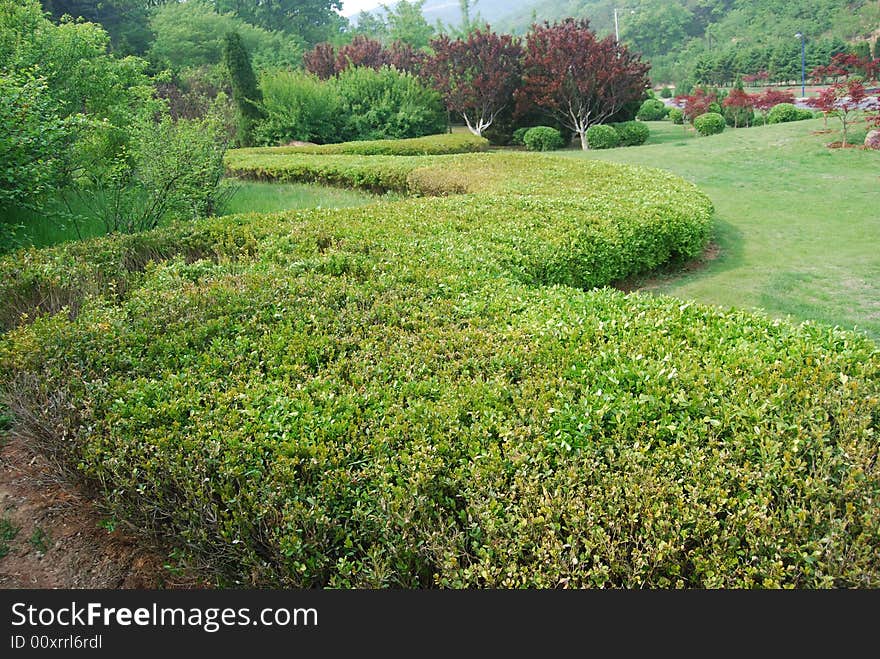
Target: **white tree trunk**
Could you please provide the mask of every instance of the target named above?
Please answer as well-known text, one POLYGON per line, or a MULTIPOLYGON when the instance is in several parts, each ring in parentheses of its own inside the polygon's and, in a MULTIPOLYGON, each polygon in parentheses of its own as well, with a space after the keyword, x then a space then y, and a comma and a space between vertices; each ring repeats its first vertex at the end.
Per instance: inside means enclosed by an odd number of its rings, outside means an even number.
POLYGON ((586 130, 578 130, 577 133, 580 139, 581 147, 583 151, 589 150, 589 146, 586 134, 586 130))

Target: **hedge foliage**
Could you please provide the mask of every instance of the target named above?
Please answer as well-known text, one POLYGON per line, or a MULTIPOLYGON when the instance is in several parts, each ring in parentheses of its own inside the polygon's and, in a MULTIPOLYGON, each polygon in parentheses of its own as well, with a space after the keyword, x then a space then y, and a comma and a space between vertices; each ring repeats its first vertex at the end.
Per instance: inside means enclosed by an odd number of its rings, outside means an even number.
POLYGON ((770 111, 767 118, 767 123, 772 124, 784 123, 811 119, 815 116, 811 110, 798 108, 794 105, 790 103, 782 103, 773 107, 770 111))
POLYGON ((332 144, 301 146, 266 147, 237 150, 238 155, 279 155, 300 154, 323 155, 357 155, 372 156, 377 155, 406 156, 439 155, 487 151, 490 143, 484 138, 475 136, 469 133, 462 134, 442 134, 423 137, 397 140, 369 140, 332 144))
POLYGON ((645 143, 650 135, 650 129, 645 123, 638 121, 631 121, 613 124, 613 128, 617 131, 620 140, 619 145, 624 147, 629 146, 639 146, 645 143))
POLYGON ((648 98, 641 106, 637 114, 637 119, 641 121, 660 121, 666 118, 669 113, 669 108, 661 100, 654 98, 648 98))
POLYGON ((605 149, 618 147, 620 143, 620 135, 611 125, 595 125, 588 128, 586 135, 588 144, 591 149, 605 149))
POLYGON ((674 124, 679 125, 684 125, 684 114, 681 109, 673 106, 670 110, 668 117, 674 124))
POLYGON ((559 130, 552 127, 544 126, 538 126, 528 129, 523 136, 523 142, 528 151, 547 151, 558 150, 564 146, 564 141, 559 130))
POLYGON ((0 387, 21 431, 100 488, 114 513, 171 542, 181 555, 210 570, 219 583, 295 587, 672 587, 879 586, 880 582, 880 471, 876 467, 880 426, 880 355, 875 344, 853 334, 656 297, 590 289, 673 258, 699 255, 709 235, 711 204, 692 184, 660 171, 532 154, 472 154, 420 158, 233 154, 229 166, 263 177, 309 180, 328 176, 360 186, 366 179, 456 196, 412 199, 357 208, 239 216, 15 254, 0 261, 4 321, 15 326, 0 339, 0 387))
POLYGON ((700 115, 694 119, 694 127, 699 134, 705 136, 709 136, 721 133, 725 130, 726 122, 724 118, 720 113, 710 112, 700 115))

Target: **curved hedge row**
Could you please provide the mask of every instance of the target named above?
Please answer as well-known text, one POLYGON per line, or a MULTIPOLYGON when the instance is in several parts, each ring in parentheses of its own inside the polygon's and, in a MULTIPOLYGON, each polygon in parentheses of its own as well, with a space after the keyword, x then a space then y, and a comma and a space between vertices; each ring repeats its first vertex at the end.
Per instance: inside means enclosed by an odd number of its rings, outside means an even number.
MULTIPOLYGON (((212 571, 220 583, 293 586, 541 586, 880 586, 880 476, 876 467, 880 421, 880 356, 874 343, 846 332, 792 324, 663 298, 584 289, 677 254, 695 255, 706 241, 711 206, 693 186, 657 171, 523 154, 402 159, 394 174, 373 179, 405 182, 408 189, 467 193, 335 211, 318 210, 228 219, 16 255, 0 261, 3 285, 20 295, 37 281, 45 293, 68 267, 86 280, 95 271, 115 289, 92 286, 74 314, 44 315, 7 332, 0 342, 0 381, 21 432, 39 440, 100 489, 116 513, 173 543, 181 554, 212 571), (132 258, 151 252, 162 262, 132 258)), ((337 180, 363 181, 364 159, 291 159, 262 165, 260 176, 315 176, 331 167, 337 180)))
POLYGON ((320 145, 267 147, 240 150, 241 153, 285 155, 296 154, 325 155, 359 155, 374 156, 378 155, 403 156, 440 155, 488 151, 489 141, 484 138, 468 134, 445 134, 397 140, 369 140, 320 145))

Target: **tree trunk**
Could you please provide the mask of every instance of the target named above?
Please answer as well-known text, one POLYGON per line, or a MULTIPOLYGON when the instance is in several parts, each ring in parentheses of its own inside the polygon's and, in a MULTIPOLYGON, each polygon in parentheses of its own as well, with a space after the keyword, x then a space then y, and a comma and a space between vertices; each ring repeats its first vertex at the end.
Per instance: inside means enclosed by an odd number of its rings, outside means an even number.
POLYGON ((580 139, 581 145, 582 150, 585 151, 589 150, 589 146, 586 134, 586 130, 578 131, 578 135, 580 139))

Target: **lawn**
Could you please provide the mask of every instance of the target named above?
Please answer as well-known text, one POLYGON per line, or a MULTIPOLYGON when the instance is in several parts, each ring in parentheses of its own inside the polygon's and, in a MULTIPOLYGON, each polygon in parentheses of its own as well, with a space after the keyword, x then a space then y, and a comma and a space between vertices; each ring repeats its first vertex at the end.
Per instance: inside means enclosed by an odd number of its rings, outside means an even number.
MULTIPOLYGON (((824 128, 821 119, 780 125, 726 131, 717 137, 699 138, 670 122, 651 122, 652 138, 642 147, 589 152, 565 151, 567 157, 597 159, 665 168, 693 182, 709 195, 716 208, 716 242, 720 249, 719 257, 692 271, 650 278, 642 282, 650 290, 723 306, 763 309, 772 314, 857 329, 880 339, 880 215, 877 204, 880 182, 880 153, 857 150, 829 150, 824 143, 839 139, 837 134, 812 134, 824 128)), ((854 131, 853 139, 863 139, 863 129, 854 131)))
MULTIPOLYGON (((248 181, 236 181, 234 194, 226 203, 219 214, 226 215, 248 212, 272 212, 284 210, 311 208, 345 208, 367 204, 377 200, 376 196, 359 191, 304 184, 272 184, 248 181)), ((43 247, 78 239, 99 236, 104 233, 103 225, 99 218, 90 215, 84 207, 73 211, 83 215, 78 227, 71 222, 58 218, 62 208, 59 203, 57 208, 50 202, 47 214, 23 211, 12 217, 0 217, 0 222, 24 226, 15 233, 15 241, 22 246, 43 247)))

